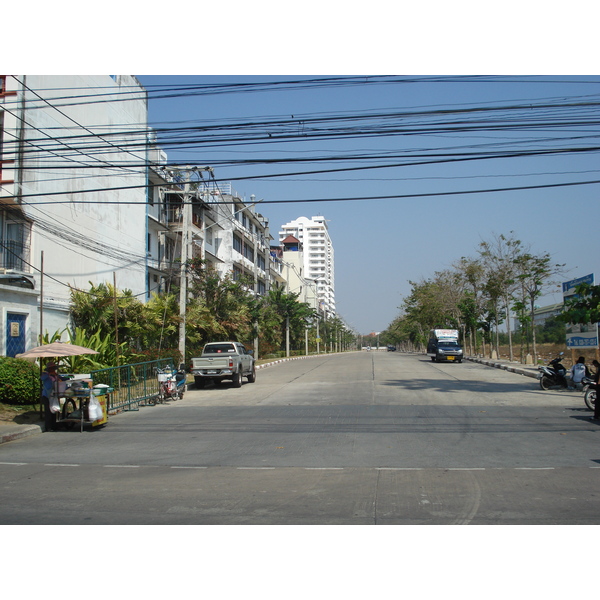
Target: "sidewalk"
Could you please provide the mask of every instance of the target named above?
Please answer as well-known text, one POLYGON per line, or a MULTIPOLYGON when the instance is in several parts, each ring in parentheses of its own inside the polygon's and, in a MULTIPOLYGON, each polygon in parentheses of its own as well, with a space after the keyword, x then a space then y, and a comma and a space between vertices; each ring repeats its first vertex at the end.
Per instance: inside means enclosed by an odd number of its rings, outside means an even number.
POLYGON ((45 428, 43 423, 35 424, 28 424, 24 425, 7 422, 0 422, 0 444, 44 432, 45 428))

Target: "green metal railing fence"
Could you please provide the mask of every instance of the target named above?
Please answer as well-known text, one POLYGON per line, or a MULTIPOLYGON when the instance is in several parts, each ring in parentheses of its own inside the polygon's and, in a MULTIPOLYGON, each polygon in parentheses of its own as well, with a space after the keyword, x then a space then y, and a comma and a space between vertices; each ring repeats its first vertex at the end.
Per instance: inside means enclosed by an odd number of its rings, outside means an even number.
POLYGON ((139 410, 140 405, 145 405, 148 400, 158 395, 158 384, 157 369, 174 368, 172 359, 157 360, 108 368, 90 372, 94 385, 103 384, 107 385, 114 390, 110 393, 108 411, 125 410, 139 410))

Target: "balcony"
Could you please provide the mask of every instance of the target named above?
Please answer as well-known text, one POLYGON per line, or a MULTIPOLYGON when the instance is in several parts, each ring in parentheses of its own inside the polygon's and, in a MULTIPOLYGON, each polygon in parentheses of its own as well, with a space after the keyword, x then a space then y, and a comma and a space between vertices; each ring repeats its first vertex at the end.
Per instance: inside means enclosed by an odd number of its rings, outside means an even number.
POLYGON ((26 273, 30 272, 29 261, 29 245, 17 241, 9 240, 0 240, 0 269, 7 270, 12 270, 26 273))

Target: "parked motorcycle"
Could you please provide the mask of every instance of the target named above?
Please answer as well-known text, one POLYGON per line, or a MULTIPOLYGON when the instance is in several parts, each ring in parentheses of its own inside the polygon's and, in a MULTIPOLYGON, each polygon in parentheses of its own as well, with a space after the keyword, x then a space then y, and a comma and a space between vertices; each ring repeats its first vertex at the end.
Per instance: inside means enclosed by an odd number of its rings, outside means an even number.
POLYGON ((596 389, 590 386, 595 382, 591 379, 586 377, 582 380, 584 397, 584 401, 586 405, 590 410, 595 411, 596 389))
POLYGON ((541 390, 548 390, 554 388, 568 388, 569 384, 567 378, 567 373, 566 369, 561 363, 565 352, 561 352, 558 357, 554 359, 546 366, 540 366, 538 376, 540 383, 541 390))
POLYGON ((176 400, 183 398, 186 388, 186 381, 187 377, 183 365, 181 365, 177 371, 169 369, 159 369, 157 372, 159 385, 159 393, 153 402, 163 403, 167 400, 176 400))

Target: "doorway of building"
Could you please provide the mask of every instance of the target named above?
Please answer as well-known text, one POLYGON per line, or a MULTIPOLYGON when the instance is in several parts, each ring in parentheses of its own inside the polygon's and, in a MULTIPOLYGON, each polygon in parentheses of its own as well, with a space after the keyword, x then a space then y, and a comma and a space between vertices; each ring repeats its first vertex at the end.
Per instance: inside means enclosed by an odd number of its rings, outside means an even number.
POLYGON ((7 313, 6 332, 6 356, 15 357, 17 354, 25 352, 26 326, 27 315, 12 313, 7 313))

